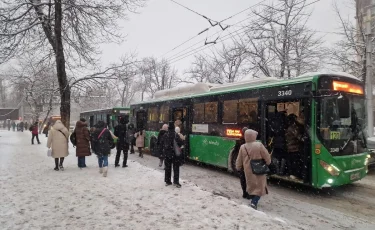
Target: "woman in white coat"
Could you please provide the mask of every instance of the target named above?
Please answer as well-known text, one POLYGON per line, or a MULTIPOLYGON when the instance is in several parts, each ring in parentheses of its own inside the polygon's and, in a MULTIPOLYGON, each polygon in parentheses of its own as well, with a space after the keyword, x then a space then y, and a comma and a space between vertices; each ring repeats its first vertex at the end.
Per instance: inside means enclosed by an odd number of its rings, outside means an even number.
POLYGON ((52 148, 52 157, 55 158, 55 166, 54 170, 57 171, 61 170, 63 171, 64 169, 63 164, 65 156, 66 158, 69 154, 68 149, 68 143, 69 133, 68 129, 64 126, 60 120, 57 120, 49 132, 47 146, 48 148, 52 148), (60 158, 60 163, 59 161, 60 158))

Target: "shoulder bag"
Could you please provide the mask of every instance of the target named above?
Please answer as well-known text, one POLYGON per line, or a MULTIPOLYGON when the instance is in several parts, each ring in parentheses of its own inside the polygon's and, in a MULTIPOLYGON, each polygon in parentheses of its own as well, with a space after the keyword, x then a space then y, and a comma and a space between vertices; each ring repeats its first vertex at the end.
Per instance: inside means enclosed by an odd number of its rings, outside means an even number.
MULTIPOLYGON (((270 170, 266 163, 264 159, 256 159, 258 160, 252 159, 254 160, 250 160, 250 165, 252 169, 253 174, 258 175, 265 175, 270 173, 270 170)), ((245 146, 245 151, 246 151, 249 158, 251 159, 249 154, 245 146)))

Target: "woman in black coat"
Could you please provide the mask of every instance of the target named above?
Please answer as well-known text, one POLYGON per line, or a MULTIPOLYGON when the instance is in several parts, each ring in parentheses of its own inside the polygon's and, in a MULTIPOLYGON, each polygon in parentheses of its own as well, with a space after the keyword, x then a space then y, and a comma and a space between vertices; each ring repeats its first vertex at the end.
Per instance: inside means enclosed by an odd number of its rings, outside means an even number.
POLYGON ((174 122, 170 120, 167 133, 165 133, 162 139, 163 155, 164 153, 165 161, 165 180, 166 186, 172 185, 171 179, 172 167, 173 164, 173 184, 178 188, 182 187, 181 186, 179 182, 179 170, 181 158, 182 157, 181 152, 181 147, 183 144, 183 142, 179 136, 175 131, 174 122), (180 155, 176 154, 175 146, 174 145, 174 141, 176 141, 177 146, 180 152, 180 155))
POLYGON ((159 132, 157 139, 157 152, 159 156, 160 161, 159 166, 160 167, 162 167, 163 163, 163 162, 165 158, 163 151, 162 144, 162 140, 163 136, 167 133, 168 129, 168 125, 166 124, 164 124, 159 132))

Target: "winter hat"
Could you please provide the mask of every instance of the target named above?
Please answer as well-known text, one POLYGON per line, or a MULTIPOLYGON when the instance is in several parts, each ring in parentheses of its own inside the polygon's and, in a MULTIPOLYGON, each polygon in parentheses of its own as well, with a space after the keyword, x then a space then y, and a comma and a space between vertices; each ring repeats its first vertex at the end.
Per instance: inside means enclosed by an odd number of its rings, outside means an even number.
POLYGON ((168 124, 163 124, 162 128, 160 129, 163 130, 167 131, 168 129, 168 124))
POLYGON ((246 130, 250 129, 248 127, 244 127, 242 130, 242 135, 244 135, 246 131, 246 130))
POLYGON ((250 129, 249 129, 245 131, 245 141, 248 142, 252 142, 256 141, 256 139, 258 134, 259 133, 254 130, 250 129))
POLYGON ((104 121, 98 121, 97 125, 95 126, 98 128, 104 128, 105 126, 105 125, 104 121))
POLYGON ((174 122, 173 121, 169 121, 168 129, 170 130, 174 130, 175 128, 174 122))

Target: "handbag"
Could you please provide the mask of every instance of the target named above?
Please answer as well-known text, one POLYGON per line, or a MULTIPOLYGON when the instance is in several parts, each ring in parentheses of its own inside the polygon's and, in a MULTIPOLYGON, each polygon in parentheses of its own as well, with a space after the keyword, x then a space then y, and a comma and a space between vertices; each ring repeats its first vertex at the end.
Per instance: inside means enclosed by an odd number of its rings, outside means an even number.
MULTIPOLYGON (((264 159, 252 159, 254 160, 250 160, 250 165, 252 169, 252 173, 256 175, 265 175, 270 173, 270 170, 266 163, 264 159)), ((246 151, 249 158, 250 158, 249 154, 245 146, 245 151, 246 151)))
POLYGON ((47 152, 47 156, 50 157, 52 156, 52 149, 48 149, 47 152))

